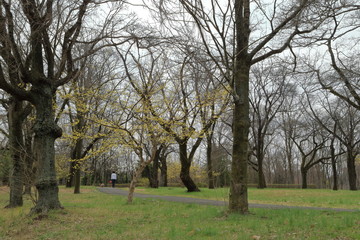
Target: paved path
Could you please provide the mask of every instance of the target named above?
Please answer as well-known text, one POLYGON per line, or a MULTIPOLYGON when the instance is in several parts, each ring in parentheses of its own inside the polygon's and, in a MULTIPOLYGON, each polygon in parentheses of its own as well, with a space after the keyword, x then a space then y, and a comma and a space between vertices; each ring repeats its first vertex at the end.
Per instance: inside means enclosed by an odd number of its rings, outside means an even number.
MULTIPOLYGON (((164 196, 145 194, 138 193, 134 193, 134 197, 145 198, 160 199, 174 202, 191 203, 204 205, 225 206, 229 203, 223 201, 209 200, 205 199, 193 198, 186 197, 170 196, 164 196)), ((360 212, 360 210, 351 209, 331 208, 310 207, 290 206, 279 205, 261 204, 253 204, 249 203, 249 208, 258 208, 281 209, 299 209, 322 210, 328 211, 349 212, 360 212)), ((96 188, 101 192, 109 194, 127 196, 129 191, 123 189, 104 187, 96 188)))

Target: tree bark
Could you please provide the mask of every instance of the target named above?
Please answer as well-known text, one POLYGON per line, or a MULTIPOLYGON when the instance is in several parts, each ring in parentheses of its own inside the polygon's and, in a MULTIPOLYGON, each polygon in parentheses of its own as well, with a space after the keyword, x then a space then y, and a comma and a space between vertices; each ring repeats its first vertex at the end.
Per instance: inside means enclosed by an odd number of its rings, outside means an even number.
POLYGON ((154 160, 153 161, 152 168, 149 168, 150 172, 150 187, 153 188, 157 188, 159 187, 158 170, 159 168, 160 154, 162 150, 162 147, 158 148, 160 149, 157 149, 154 160))
POLYGON ((258 187, 259 189, 263 189, 266 188, 266 182, 263 167, 264 154, 263 151, 264 141, 261 135, 261 131, 259 130, 258 142, 257 147, 257 152, 256 156, 258 161, 258 187))
POLYGON ((136 185, 138 181, 138 179, 141 175, 141 174, 145 168, 147 164, 143 162, 144 163, 141 163, 138 169, 137 168, 130 183, 128 196, 127 203, 132 203, 133 201, 133 197, 136 185))
POLYGON ((357 178, 355 162, 355 158, 352 153, 353 152, 348 150, 347 155, 347 166, 348 174, 349 186, 350 190, 356 191, 357 189, 356 182, 357 178))
POLYGON ((207 138, 207 165, 208 183, 208 187, 209 189, 213 189, 215 188, 214 183, 213 169, 212 162, 212 138, 213 137, 209 136, 207 138))
POLYGON ((73 162, 74 164, 74 193, 76 194, 80 193, 81 177, 81 157, 83 144, 83 140, 81 136, 80 137, 80 138, 76 140, 76 145, 75 145, 73 162))
POLYGON ((22 129, 23 119, 21 119, 21 113, 23 109, 23 103, 14 98, 11 98, 9 106, 9 129, 10 147, 12 162, 12 167, 10 181, 10 199, 9 204, 5 207, 10 208, 21 206, 23 205, 23 199, 24 173, 24 161, 23 157, 24 147, 23 134, 22 129))
POLYGON ((70 163, 69 169, 69 173, 66 180, 66 186, 67 188, 71 188, 74 184, 75 169, 74 165, 75 167, 75 163, 76 162, 72 161, 70 163))
POLYGON ((259 181, 258 186, 259 189, 263 189, 267 187, 266 185, 265 174, 264 176, 263 165, 263 160, 258 159, 258 177, 259 181))
POLYGON ((179 143, 179 148, 181 167, 180 178, 185 186, 187 188, 188 192, 198 192, 200 191, 195 183, 192 179, 190 175, 191 159, 190 160, 187 156, 187 146, 186 142, 184 143, 179 143))
POLYGON ((307 183, 307 169, 303 167, 301 167, 302 184, 302 189, 306 189, 308 188, 307 183))
POLYGON ((26 153, 25 158, 25 187, 24 194, 29 194, 29 196, 32 192, 31 189, 34 184, 36 170, 34 166, 34 159, 32 146, 33 142, 33 139, 32 134, 33 134, 32 130, 28 129, 25 133, 25 149, 26 153))
POLYGON ((167 176, 167 156, 168 155, 165 154, 161 155, 160 160, 161 164, 160 171, 160 186, 165 187, 169 186, 168 185, 167 176))
POLYGON ((48 84, 45 83, 33 88, 32 92, 36 92, 33 95, 33 101, 36 111, 36 118, 33 130, 35 134, 34 141, 34 155, 37 162, 37 171, 35 185, 38 192, 38 200, 33 208, 32 207, 31 213, 47 213, 49 210, 62 208, 58 195, 58 187, 55 168, 55 147, 54 143, 57 138, 61 136, 62 132, 61 128, 56 124, 54 119, 53 100, 55 97, 55 90, 48 84))
POLYGON ((332 189, 336 191, 337 189, 338 191, 338 186, 337 173, 336 158, 335 154, 335 150, 334 143, 335 138, 334 136, 331 140, 330 148, 331 158, 331 162, 333 177, 333 187, 332 189))
POLYGON ((247 179, 248 155, 248 135, 250 126, 249 111, 249 78, 250 64, 245 64, 244 59, 238 58, 236 64, 236 69, 234 79, 236 87, 236 93, 237 99, 235 99, 233 114, 233 138, 232 161, 232 165, 229 200, 229 210, 232 212, 237 212, 243 214, 249 213, 248 206, 247 179))

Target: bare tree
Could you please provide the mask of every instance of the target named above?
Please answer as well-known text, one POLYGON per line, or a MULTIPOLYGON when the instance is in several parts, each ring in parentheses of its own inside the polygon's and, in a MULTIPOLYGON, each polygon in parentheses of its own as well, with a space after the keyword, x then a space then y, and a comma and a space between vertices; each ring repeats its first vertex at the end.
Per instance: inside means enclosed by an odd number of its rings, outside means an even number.
POLYGON ((34 154, 37 166, 36 185, 39 197, 32 211, 34 213, 46 213, 48 210, 62 208, 58 196, 58 187, 55 169, 55 155, 54 142, 62 133, 61 129, 55 122, 53 103, 58 87, 78 77, 80 70, 76 68, 74 62, 89 55, 99 49, 104 36, 109 37, 108 24, 115 19, 114 11, 110 11, 109 15, 102 28, 94 34, 89 34, 81 42, 79 38, 88 26, 84 22, 89 7, 97 7, 102 1, 95 1, 85 0, 77 2, 67 1, 62 1, 55 4, 53 0, 41 1, 35 1, 23 0, 14 2, 3 0, 0 3, 0 54, 1 58, 0 69, 0 87, 19 100, 25 100, 31 103, 37 112, 34 127, 34 154), (88 44, 87 51, 80 56, 73 56, 74 45, 88 44))
POLYGON ((285 67, 277 67, 273 60, 268 63, 265 63, 261 66, 252 68, 252 75, 255 81, 252 81, 250 93, 250 99, 251 113, 250 113, 252 140, 251 148, 253 149, 252 154, 256 157, 257 162, 251 165, 255 165, 258 173, 259 182, 258 183, 258 188, 266 188, 266 182, 263 168, 263 164, 265 157, 266 149, 270 142, 268 141, 267 136, 271 135, 271 125, 274 119, 281 109, 287 96, 286 92, 290 93, 294 91, 288 83, 286 71, 285 67))
POLYGON ((211 0, 208 7, 204 1, 180 0, 181 4, 191 16, 198 28, 200 38, 205 46, 207 53, 217 65, 230 86, 234 102, 233 123, 232 179, 230 189, 229 207, 230 211, 244 214, 248 213, 247 187, 248 137, 250 124, 249 117, 249 92, 250 70, 251 66, 281 52, 290 47, 293 39, 299 35, 304 35, 316 29, 324 19, 311 11, 315 8, 323 8, 321 4, 309 0, 295 1, 278 1, 273 4, 254 1, 254 13, 251 14, 250 0, 243 0, 229 1, 225 3, 215 0, 211 0), (265 23, 256 22, 260 15, 265 23), (249 36, 252 31, 255 37, 249 36), (259 28, 264 25, 264 29, 259 28))

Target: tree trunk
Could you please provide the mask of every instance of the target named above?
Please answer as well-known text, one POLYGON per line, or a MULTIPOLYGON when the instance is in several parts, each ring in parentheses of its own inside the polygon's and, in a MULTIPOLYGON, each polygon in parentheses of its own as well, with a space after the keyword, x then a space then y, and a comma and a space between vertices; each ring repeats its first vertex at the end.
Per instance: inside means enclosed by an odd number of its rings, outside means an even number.
POLYGON ((200 191, 193 180, 192 179, 190 175, 191 160, 187 157, 187 144, 185 143, 179 143, 180 160, 181 166, 180 178, 182 181, 185 187, 187 188, 188 192, 198 192, 200 191))
POLYGON ((158 149, 157 150, 153 161, 152 168, 150 168, 150 187, 153 188, 157 188, 159 187, 158 170, 159 168, 160 154, 162 150, 162 147, 161 147, 158 149))
POLYGON ((78 112, 77 117, 77 121, 78 121, 74 128, 74 133, 76 133, 77 137, 76 141, 72 155, 72 158, 74 165, 73 164, 74 170, 74 186, 75 186, 74 190, 74 194, 79 194, 80 192, 81 178, 81 163, 83 144, 83 129, 85 125, 85 121, 84 118, 81 113, 78 112))
POLYGON ((76 194, 80 193, 81 177, 81 158, 83 143, 83 139, 80 137, 81 138, 77 139, 74 151, 74 160, 73 158, 74 164, 74 187, 74 193, 76 194))
POLYGON ((66 186, 67 188, 71 188, 74 184, 75 168, 75 163, 76 162, 72 161, 71 160, 69 168, 69 172, 68 176, 66 180, 66 186))
POLYGON ((229 202, 229 208, 230 212, 237 212, 243 214, 249 213, 248 206, 247 180, 248 144, 249 146, 248 135, 250 126, 249 113, 249 78, 250 64, 244 63, 244 59, 238 57, 235 68, 236 68, 234 79, 236 87, 234 90, 236 91, 236 95, 234 103, 233 118, 233 138, 232 163, 229 202))
POLYGON ((127 203, 132 203, 133 201, 133 196, 138 179, 143 171, 145 169, 146 165, 145 163, 141 163, 138 169, 136 170, 130 183, 128 196, 127 203))
POLYGON ((266 188, 266 182, 264 173, 263 168, 263 158, 264 157, 260 156, 258 158, 258 178, 259 182, 258 183, 258 187, 259 189, 263 189, 266 188))
POLYGON ((46 213, 51 209, 57 209, 62 208, 58 195, 58 187, 55 168, 55 148, 54 143, 56 139, 61 136, 62 132, 55 122, 54 119, 53 103, 55 92, 52 87, 44 83, 35 88, 32 90, 34 101, 33 103, 36 109, 36 118, 33 130, 35 134, 34 141, 34 154, 37 165, 37 169, 35 185, 38 192, 38 200, 33 209, 32 207, 31 213, 46 213))
POLYGON ((81 164, 77 163, 77 168, 75 170, 74 181, 75 179, 74 184, 74 194, 79 194, 80 192, 81 178, 81 174, 80 165, 81 164))
POLYGON ((235 14, 236 44, 235 66, 233 72, 233 84, 232 88, 234 92, 234 96, 233 123, 233 138, 232 161, 229 201, 229 211, 243 214, 249 213, 248 206, 247 179, 248 155, 248 145, 249 147, 248 135, 250 126, 249 111, 249 79, 251 60, 248 51, 250 32, 249 24, 250 24, 250 1, 235 0, 234 4, 235 14))
POLYGON ((332 189, 336 191, 337 190, 338 190, 337 170, 336 161, 335 152, 334 141, 334 137, 331 141, 330 149, 331 157, 331 162, 333 177, 333 187, 332 189))
POLYGON ((23 109, 23 103, 13 98, 10 102, 9 107, 9 129, 10 147, 12 162, 12 167, 10 181, 10 199, 9 204, 5 207, 10 208, 21 206, 23 205, 23 198, 24 172, 24 165, 23 152, 24 144, 23 139, 22 124, 21 113, 23 109))
POLYGON ((31 189, 34 184, 36 170, 34 166, 34 160, 32 146, 33 141, 32 136, 32 130, 29 130, 25 132, 25 149, 26 153, 25 158, 25 187, 24 194, 31 194, 31 189))
POLYGON ((165 154, 160 157, 161 166, 160 169, 160 186, 165 187, 167 187, 168 183, 167 178, 167 156, 165 154))
POLYGON ((356 182, 357 178, 355 162, 355 157, 353 157, 352 150, 351 152, 348 148, 347 157, 347 166, 348 174, 349 186, 350 190, 354 190, 353 191, 357 190, 356 182))
POLYGON ((307 189, 308 185, 307 187, 307 169, 303 167, 301 167, 302 184, 302 189, 307 189))
POLYGON ((208 183, 208 187, 209 189, 213 189, 215 188, 214 183, 213 169, 212 164, 212 138, 213 137, 209 136, 207 138, 207 165, 208 183))

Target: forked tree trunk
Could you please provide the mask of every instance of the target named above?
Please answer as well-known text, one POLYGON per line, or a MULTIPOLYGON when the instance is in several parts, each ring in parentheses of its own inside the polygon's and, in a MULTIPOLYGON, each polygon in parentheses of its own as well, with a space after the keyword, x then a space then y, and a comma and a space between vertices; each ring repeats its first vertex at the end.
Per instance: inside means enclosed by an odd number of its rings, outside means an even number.
POLYGON ((31 213, 46 213, 51 209, 57 209, 62 208, 58 195, 58 187, 55 168, 55 150, 54 143, 57 138, 61 136, 62 132, 60 127, 56 124, 54 120, 53 101, 55 93, 51 86, 44 84, 31 91, 35 92, 33 105, 34 103, 36 110, 36 118, 34 126, 34 131, 35 135, 34 140, 34 155, 37 162, 37 171, 35 185, 38 192, 38 199, 35 205, 31 211, 31 213))
POLYGON ((138 180, 141 176, 141 174, 145 168, 147 164, 145 163, 141 163, 139 167, 136 170, 130 183, 128 196, 127 203, 132 203, 133 201, 133 197, 136 185, 138 181, 138 180))
POLYGON ((185 187, 187 188, 188 192, 198 192, 200 191, 195 183, 192 179, 190 175, 191 159, 188 158, 187 153, 187 147, 186 143, 181 144, 180 142, 179 145, 180 159, 181 167, 180 178, 185 187))
POLYGON ((158 188, 159 186, 158 172, 160 159, 160 154, 163 148, 161 145, 156 151, 156 153, 154 158, 152 167, 150 168, 149 166, 149 173, 150 187, 153 188, 158 188))

